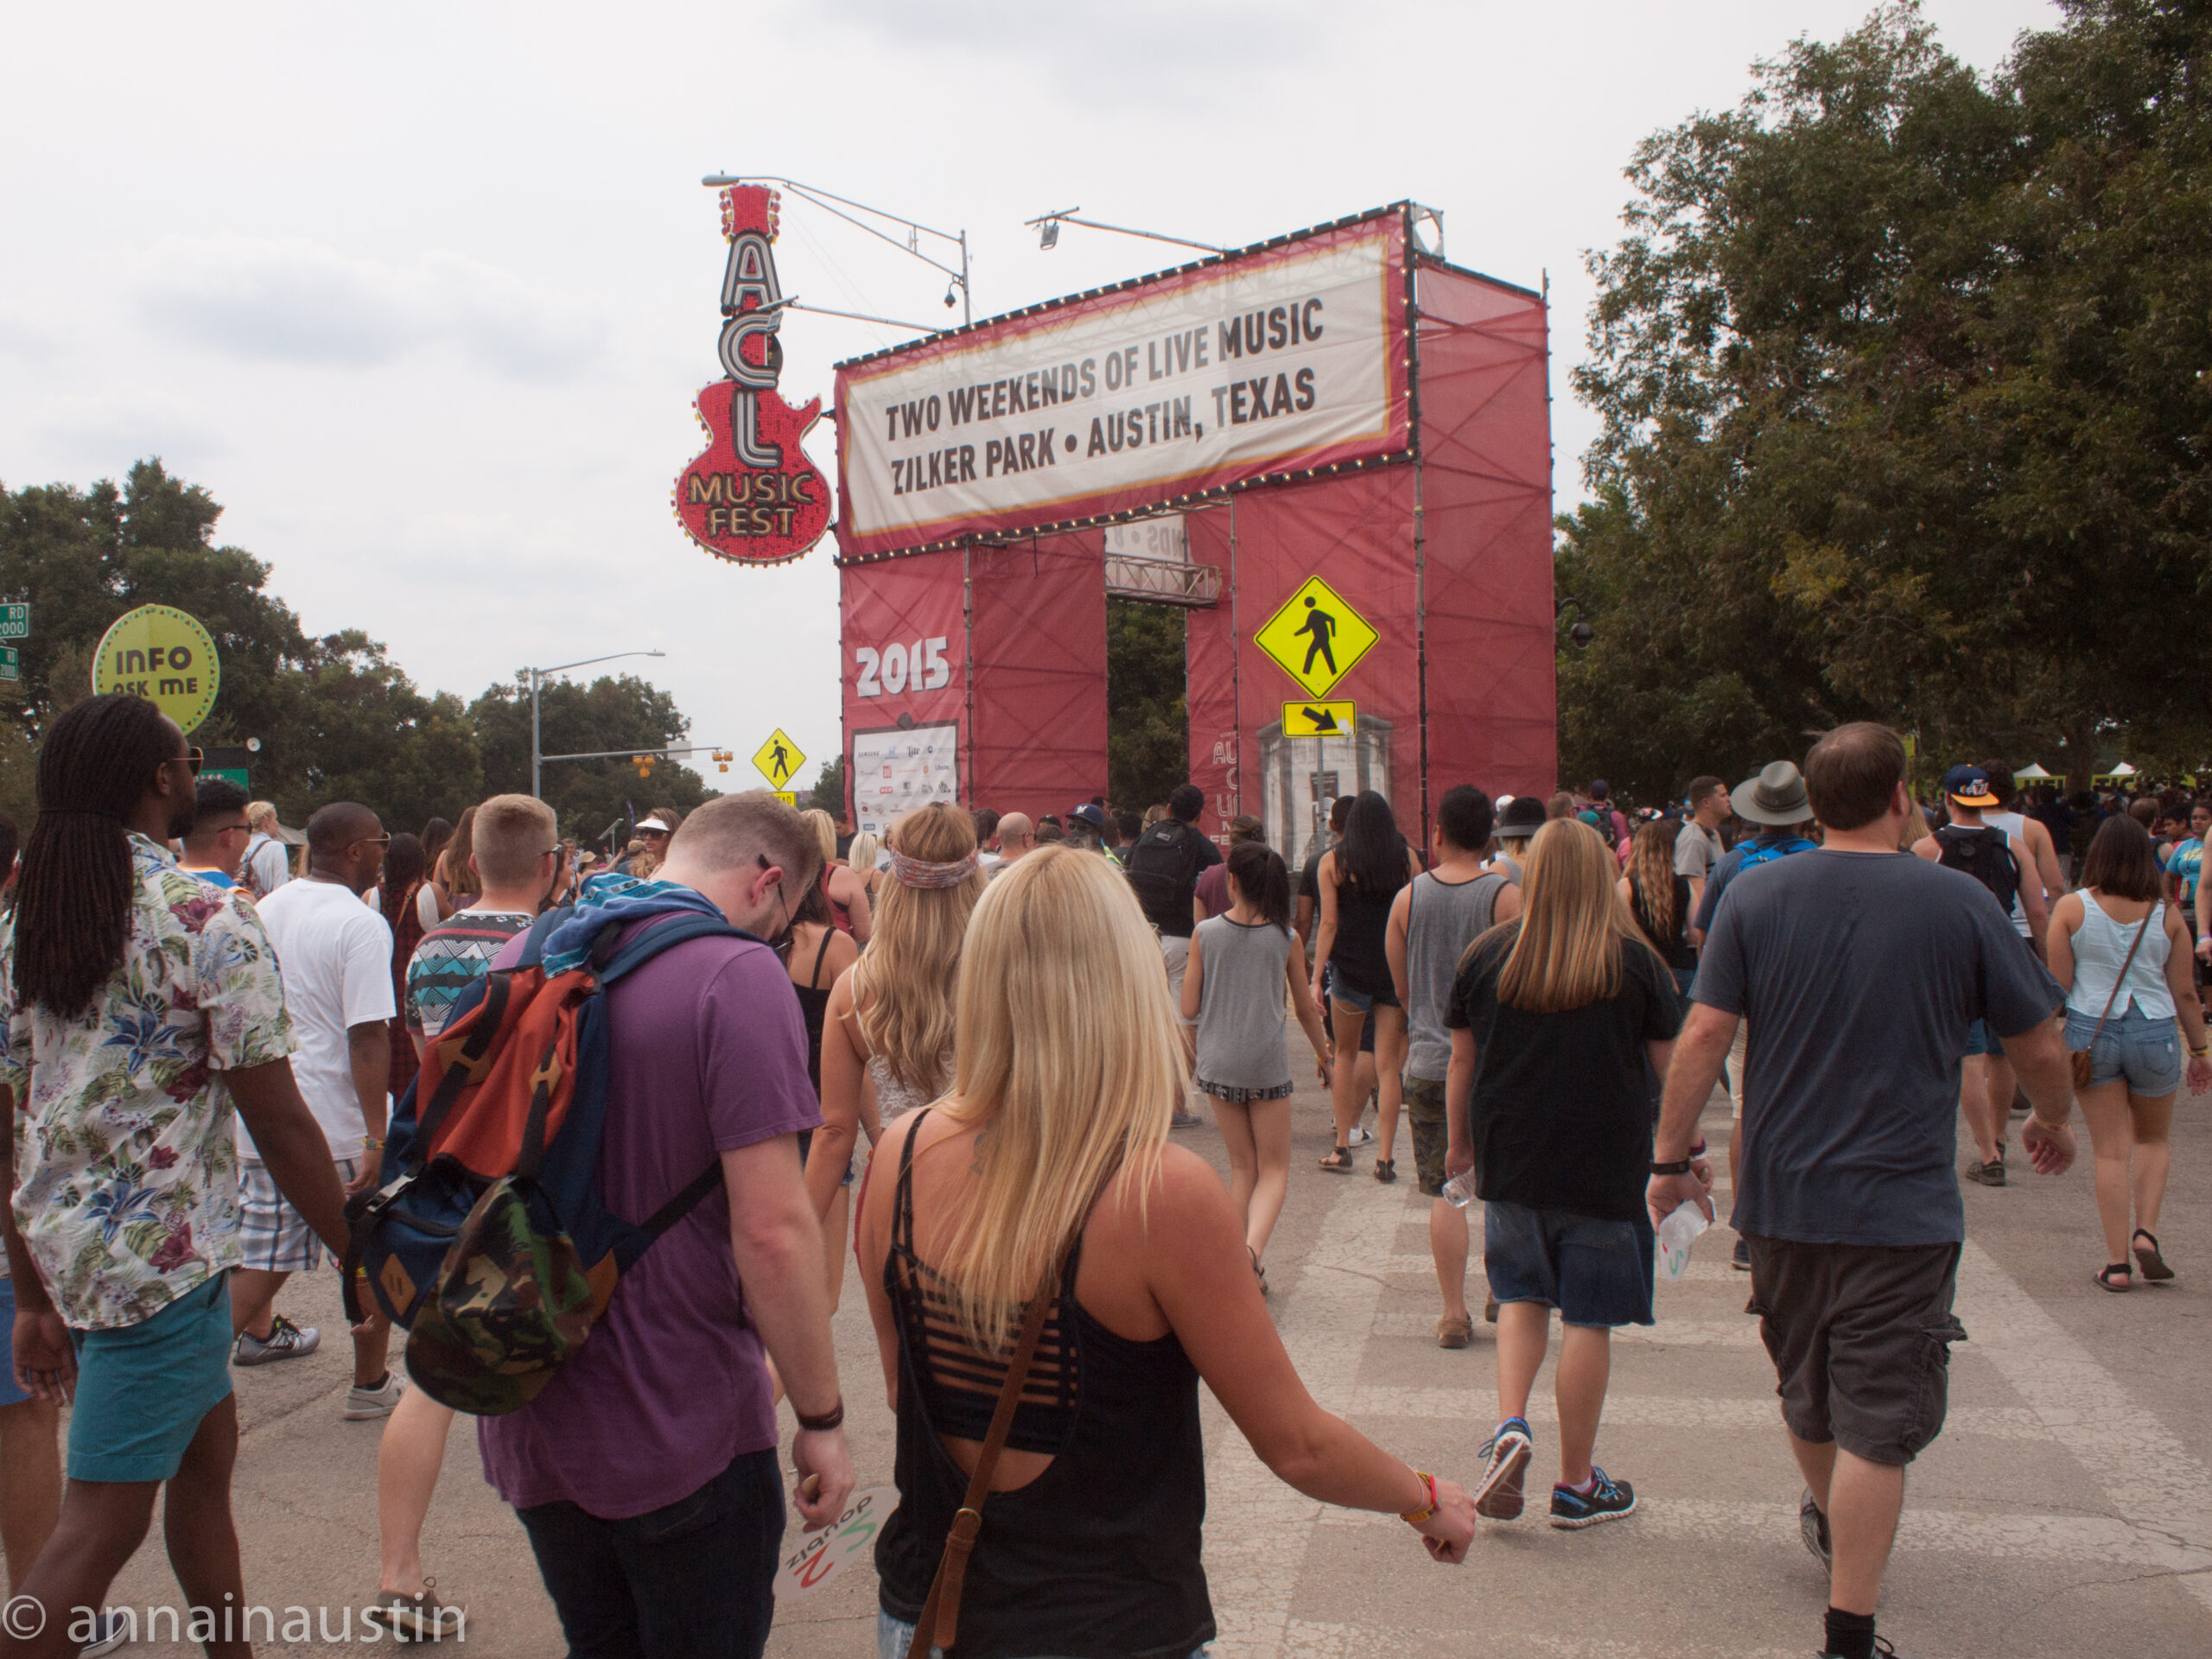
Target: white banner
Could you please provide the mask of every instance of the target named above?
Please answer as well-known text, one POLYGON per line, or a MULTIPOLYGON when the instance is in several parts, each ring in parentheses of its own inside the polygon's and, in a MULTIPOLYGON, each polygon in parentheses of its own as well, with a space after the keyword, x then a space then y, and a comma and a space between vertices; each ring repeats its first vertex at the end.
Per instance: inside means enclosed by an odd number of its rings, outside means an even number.
POLYGON ((950 723, 855 733, 852 741, 851 770, 855 829, 882 836, 892 823, 905 813, 936 802, 957 802, 957 724, 950 723))
POLYGON ((989 522, 1007 529, 1102 515, 1294 467, 1385 451, 1403 430, 1402 380, 1392 372, 1402 346, 1403 296, 1391 257, 1395 219, 1362 232, 1167 277, 1125 296, 1073 303, 983 333, 840 372, 840 423, 848 553, 920 544, 989 522))

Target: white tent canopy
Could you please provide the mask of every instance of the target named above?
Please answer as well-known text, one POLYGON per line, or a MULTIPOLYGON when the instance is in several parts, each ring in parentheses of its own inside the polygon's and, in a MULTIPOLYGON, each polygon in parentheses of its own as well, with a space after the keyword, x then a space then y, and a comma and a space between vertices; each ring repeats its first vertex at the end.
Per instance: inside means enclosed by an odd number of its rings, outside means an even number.
POLYGON ((2055 776, 2038 763, 2031 763, 2026 768, 2015 771, 2012 775, 2015 781, 2048 779, 2055 776))

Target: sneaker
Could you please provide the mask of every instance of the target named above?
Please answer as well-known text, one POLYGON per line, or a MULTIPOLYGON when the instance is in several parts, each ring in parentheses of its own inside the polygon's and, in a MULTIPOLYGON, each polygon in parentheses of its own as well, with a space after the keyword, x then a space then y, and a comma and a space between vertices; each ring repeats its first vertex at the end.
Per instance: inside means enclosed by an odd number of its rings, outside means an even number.
POLYGON ((1747 1272, 1752 1269, 1747 1239, 1739 1235, 1735 1243, 1732 1254, 1731 1265, 1735 1270, 1747 1272))
POLYGON ((1806 1488, 1801 1499, 1800 1512, 1801 1535, 1808 1550, 1821 1564, 1825 1572, 1833 1573, 1833 1548, 1827 1519, 1819 1508, 1812 1493, 1806 1488))
POLYGON ((242 1332, 234 1343, 232 1363, 235 1366, 248 1367, 308 1356, 318 1349, 320 1336, 317 1327, 299 1327, 282 1315, 273 1316, 269 1338, 260 1338, 242 1332))
POLYGON ((1177 1109, 1172 1116, 1171 1127, 1175 1129, 1192 1128, 1202 1125, 1204 1119, 1198 1115, 1177 1109))
POLYGON ((97 1635, 79 1649, 79 1659, 94 1659, 114 1652, 125 1644, 129 1637, 129 1629, 120 1613, 112 1610, 101 1612, 97 1635))
POLYGON ((1601 1468, 1592 1465, 1593 1489, 1586 1494, 1554 1484, 1551 1502, 1551 1526, 1564 1529, 1580 1529, 1633 1513, 1637 1502, 1630 1484, 1611 1480, 1601 1468))
POLYGON ((1372 1143, 1376 1138, 1374 1133, 1363 1125, 1356 1125, 1348 1136, 1346 1144, 1355 1146, 1372 1143))
POLYGON ((1524 1505, 1523 1473, 1534 1450, 1532 1436, 1525 1420, 1512 1418, 1500 1424, 1492 1437, 1478 1452, 1487 1461, 1475 1495, 1477 1515, 1489 1519, 1509 1520, 1519 1518, 1524 1505))
MULTIPOLYGON (((1904 1659, 1885 1637, 1877 1634, 1873 1639, 1873 1649, 1876 1659, 1904 1659)), ((1840 1656, 1825 1652, 1815 1656, 1815 1659, 1841 1659, 1840 1656)))
POLYGON ((395 1373, 388 1371, 382 1383, 373 1388, 365 1388, 357 1384, 349 1389, 342 1414, 343 1420, 353 1421, 378 1420, 389 1416, 396 1408, 406 1385, 395 1373))
POLYGON ((378 1590, 363 1611, 365 1622, 383 1624, 398 1642, 435 1642, 448 1635, 465 1640, 465 1610, 442 1600, 435 1592, 435 1578, 425 1576, 423 1591, 411 1596, 395 1591, 378 1590))
POLYGON ((1978 1161, 1968 1164, 1964 1173, 1967 1179, 1991 1187, 2004 1187, 2006 1184, 2005 1168, 2000 1154, 1997 1159, 1987 1161, 1978 1161))

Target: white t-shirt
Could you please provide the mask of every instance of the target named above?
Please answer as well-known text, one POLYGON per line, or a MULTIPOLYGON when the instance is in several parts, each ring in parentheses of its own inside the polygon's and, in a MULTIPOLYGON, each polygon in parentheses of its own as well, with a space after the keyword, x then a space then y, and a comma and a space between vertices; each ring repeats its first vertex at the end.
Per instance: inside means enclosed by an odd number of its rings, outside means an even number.
POLYGON ((258 899, 270 896, 291 879, 289 863, 289 849, 283 843, 257 832, 251 839, 244 856, 240 876, 258 899))
MULTIPOLYGON (((302 1094, 325 1132, 334 1160, 359 1156, 366 1129, 353 1081, 347 1035, 349 1027, 391 1019, 397 1011, 392 982, 392 934, 384 917, 343 885, 316 880, 291 880, 257 906, 276 954, 287 1011, 300 1045, 290 1063, 302 1094)), ((242 1156, 258 1157, 241 1120, 238 1135, 242 1156)))

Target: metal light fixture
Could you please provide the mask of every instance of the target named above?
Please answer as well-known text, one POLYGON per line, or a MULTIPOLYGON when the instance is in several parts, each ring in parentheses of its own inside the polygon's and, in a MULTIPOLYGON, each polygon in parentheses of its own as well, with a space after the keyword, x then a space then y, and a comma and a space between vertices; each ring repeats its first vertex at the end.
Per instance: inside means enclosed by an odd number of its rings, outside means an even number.
POLYGON ((1224 253, 1230 251, 1222 246, 1169 235, 1108 224, 1079 217, 1080 207, 1048 213, 1024 222, 1040 230, 1040 251, 1049 251, 1057 245, 1060 224, 1065 222, 1198 249, 1212 253, 1224 253))
POLYGON ((1047 219, 1040 228, 1040 251, 1050 251, 1057 246, 1060 226, 1058 219, 1047 219))

